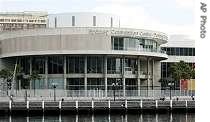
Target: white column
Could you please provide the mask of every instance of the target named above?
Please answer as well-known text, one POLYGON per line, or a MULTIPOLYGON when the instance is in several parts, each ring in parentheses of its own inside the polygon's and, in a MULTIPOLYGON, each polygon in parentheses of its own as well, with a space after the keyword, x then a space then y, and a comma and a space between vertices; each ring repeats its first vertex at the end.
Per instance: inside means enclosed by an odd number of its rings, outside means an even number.
POLYGON ((105 54, 104 59, 104 73, 105 87, 105 97, 107 97, 107 56, 105 54))
POLYGON ((84 65, 84 72, 85 76, 84 74, 84 78, 85 92, 85 96, 87 96, 87 56, 85 56, 84 65))
POLYGON ((125 98, 126 95, 126 93, 125 89, 126 91, 125 84, 126 86, 125 79, 125 57, 123 57, 123 67, 122 65, 123 71, 122 69, 123 73, 123 79, 122 77, 123 81, 123 95, 125 98))
POLYGON ((64 68, 63 66, 64 70, 63 68, 64 72, 64 89, 66 89, 67 84, 66 83, 66 79, 67 81, 66 76, 66 66, 67 68, 66 61, 66 56, 64 56, 64 68))
POLYGON ((48 80, 48 57, 46 55, 45 60, 45 89, 49 88, 48 87, 48 82, 47 84, 48 80))
POLYGON ((138 88, 138 95, 139 97, 141 93, 140 88, 141 82, 140 78, 141 72, 140 67, 141 69, 140 64, 140 58, 139 56, 137 61, 138 65, 138 71, 137 80, 138 84, 137 82, 138 88))

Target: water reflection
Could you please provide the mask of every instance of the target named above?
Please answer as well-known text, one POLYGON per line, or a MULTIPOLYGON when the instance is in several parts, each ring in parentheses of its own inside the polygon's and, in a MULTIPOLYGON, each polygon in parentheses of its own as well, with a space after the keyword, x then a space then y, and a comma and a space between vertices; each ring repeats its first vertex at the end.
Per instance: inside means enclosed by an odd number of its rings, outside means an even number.
POLYGON ((181 114, 138 114, 128 114, 124 115, 116 114, 103 114, 95 115, 97 114, 92 114, 70 115, 66 115, 52 116, 46 115, 48 116, 26 116, 28 117, 20 116, 0 116, 0 122, 8 122, 194 122, 195 120, 195 114, 193 113, 186 113, 181 114))

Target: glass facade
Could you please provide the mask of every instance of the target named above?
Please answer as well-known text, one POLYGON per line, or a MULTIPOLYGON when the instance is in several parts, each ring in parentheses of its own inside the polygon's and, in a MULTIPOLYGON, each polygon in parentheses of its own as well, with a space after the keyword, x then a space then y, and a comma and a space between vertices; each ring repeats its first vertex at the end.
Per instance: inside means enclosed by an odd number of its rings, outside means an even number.
POLYGON ((121 74, 122 72, 122 63, 123 59, 122 58, 112 57, 108 57, 107 60, 107 73, 110 74, 121 74))
POLYGON ((32 71, 35 71, 39 73, 40 74, 45 74, 45 57, 43 56, 39 56, 41 57, 32 57, 32 71))
POLYGON ((104 65, 103 61, 103 57, 101 56, 88 56, 87 59, 87 73, 103 73, 103 65, 104 65))
POLYGON ((45 88, 44 84, 45 85, 44 83, 45 79, 41 79, 39 80, 31 81, 32 83, 32 88, 35 89, 33 88, 38 89, 44 89, 45 88))
POLYGON ((71 90, 84 90, 84 78, 67 78, 67 84, 66 89, 71 90))
POLYGON ((136 74, 137 70, 138 63, 137 65, 137 59, 131 58, 125 58, 125 67, 124 65, 125 70, 125 74, 136 74))
POLYGON ((129 37, 131 38, 125 37, 112 37, 111 39, 112 49, 115 50, 129 50, 133 51, 131 50, 138 51, 146 51, 157 52, 159 48, 159 47, 156 41, 154 40, 149 39, 133 38, 129 37))
POLYGON ((122 90, 123 89, 123 85, 122 78, 108 78, 107 81, 107 90, 113 90, 114 89, 113 86, 114 88, 113 84, 114 82, 115 86, 115 90, 122 90))
POLYGON ((22 68, 22 71, 26 74, 30 74, 30 57, 21 57, 20 62, 19 63, 22 68))
POLYGON ((63 78, 48 78, 48 89, 53 89, 53 85, 56 85, 56 89, 64 89, 64 82, 63 78))
POLYGON ((84 57, 76 56, 67 56, 66 59, 66 65, 67 67, 66 66, 67 73, 84 73, 84 57))
POLYGON ((105 90, 105 87, 104 78, 88 78, 87 81, 87 90, 105 90))
POLYGON ((49 56, 48 59, 48 73, 51 74, 62 74, 63 72, 63 67, 64 63, 63 56, 49 56))
POLYGON ((195 56, 195 48, 184 48, 170 47, 162 47, 161 49, 165 51, 167 51, 165 52, 169 55, 176 56, 195 56))

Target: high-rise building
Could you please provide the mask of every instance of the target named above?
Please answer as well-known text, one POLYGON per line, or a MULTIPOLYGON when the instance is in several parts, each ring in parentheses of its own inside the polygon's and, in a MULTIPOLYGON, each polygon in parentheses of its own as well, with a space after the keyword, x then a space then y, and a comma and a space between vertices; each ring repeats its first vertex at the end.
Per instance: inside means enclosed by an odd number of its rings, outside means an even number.
POLYGON ((7 31, 20 30, 29 29, 42 28, 46 28, 47 24, 47 16, 48 16, 47 12, 0 12, 0 31, 7 31))

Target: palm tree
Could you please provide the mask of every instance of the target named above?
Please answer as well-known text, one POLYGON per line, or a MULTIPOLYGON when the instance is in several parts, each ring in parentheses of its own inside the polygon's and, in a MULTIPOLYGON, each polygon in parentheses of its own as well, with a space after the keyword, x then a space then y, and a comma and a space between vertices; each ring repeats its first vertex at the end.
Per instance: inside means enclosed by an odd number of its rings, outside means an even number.
POLYGON ((3 91, 4 89, 5 83, 7 87, 6 90, 8 96, 8 89, 12 89, 8 87, 12 87, 11 86, 12 72, 8 69, 3 69, 1 70, 0 71, 0 78, 4 79, 3 80, 2 85, 3 83, 3 91), (6 80, 6 84, 5 82, 6 80))
POLYGON ((37 80, 41 80, 42 76, 40 75, 39 74, 37 71, 32 71, 32 72, 29 76, 29 80, 32 81, 33 81, 34 97, 35 95, 35 81, 37 80))

